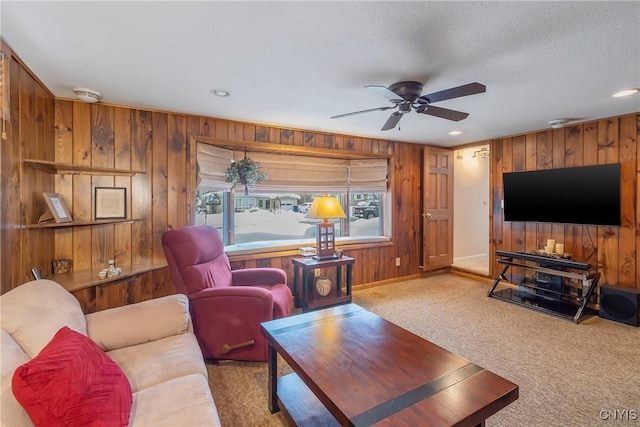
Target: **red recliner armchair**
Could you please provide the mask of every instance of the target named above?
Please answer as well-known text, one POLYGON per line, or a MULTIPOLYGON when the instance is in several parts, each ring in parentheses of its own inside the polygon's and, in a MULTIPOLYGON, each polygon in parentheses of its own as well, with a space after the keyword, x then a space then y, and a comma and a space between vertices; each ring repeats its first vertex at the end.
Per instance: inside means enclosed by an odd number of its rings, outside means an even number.
POLYGON ((232 270, 220 235, 214 227, 201 225, 184 227, 164 232, 162 239, 163 248, 176 290, 189 298, 194 330, 205 358, 262 361, 267 361, 267 343, 260 329, 260 322, 289 316, 292 305, 292 293, 287 284, 286 272, 277 268, 252 268, 232 270))

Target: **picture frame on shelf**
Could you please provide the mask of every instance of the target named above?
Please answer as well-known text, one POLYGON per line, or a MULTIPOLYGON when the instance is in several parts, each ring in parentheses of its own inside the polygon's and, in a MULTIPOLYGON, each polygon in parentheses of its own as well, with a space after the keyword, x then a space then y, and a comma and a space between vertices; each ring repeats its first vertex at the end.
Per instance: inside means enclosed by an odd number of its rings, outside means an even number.
POLYGON ((94 214, 95 220, 126 219, 126 187, 95 187, 94 194, 94 214))
POLYGON ((61 194, 57 193, 50 193, 44 192, 43 195, 49 211, 42 215, 39 220, 39 223, 54 219, 56 223, 71 222, 73 221, 72 215, 61 194))

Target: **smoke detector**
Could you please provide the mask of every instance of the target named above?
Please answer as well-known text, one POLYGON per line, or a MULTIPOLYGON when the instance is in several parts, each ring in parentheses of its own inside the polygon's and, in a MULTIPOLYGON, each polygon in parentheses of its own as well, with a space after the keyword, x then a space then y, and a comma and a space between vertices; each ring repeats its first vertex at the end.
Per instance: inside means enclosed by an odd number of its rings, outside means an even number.
POLYGON ((549 121, 548 124, 549 124, 551 128, 558 129, 563 128, 564 126, 572 120, 564 118, 562 119, 557 119, 549 121))
POLYGON ((97 102, 101 100, 102 94, 99 92, 91 89, 79 87, 73 87, 73 91, 77 98, 85 102, 92 103, 97 102))

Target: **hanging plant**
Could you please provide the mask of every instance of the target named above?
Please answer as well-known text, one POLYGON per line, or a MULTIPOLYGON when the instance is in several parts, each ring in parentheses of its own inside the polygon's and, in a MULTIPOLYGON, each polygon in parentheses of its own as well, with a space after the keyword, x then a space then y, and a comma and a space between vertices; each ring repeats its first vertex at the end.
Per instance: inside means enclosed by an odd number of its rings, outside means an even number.
POLYGON ((226 175, 226 180, 234 185, 234 186, 239 183, 245 186, 245 190, 244 194, 248 196, 248 189, 255 187, 257 182, 268 178, 268 175, 260 171, 260 164, 246 157, 246 151, 245 154, 245 158, 236 162, 234 161, 227 170, 226 175))

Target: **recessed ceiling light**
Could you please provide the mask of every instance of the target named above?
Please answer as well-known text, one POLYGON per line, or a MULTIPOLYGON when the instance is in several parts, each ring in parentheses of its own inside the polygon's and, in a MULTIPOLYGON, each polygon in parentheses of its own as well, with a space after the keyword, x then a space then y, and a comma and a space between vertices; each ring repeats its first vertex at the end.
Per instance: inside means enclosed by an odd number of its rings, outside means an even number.
POLYGON ((210 93, 216 96, 223 97, 229 97, 231 94, 228 90, 216 88, 217 89, 212 89, 211 88, 210 93))
POLYGON ((450 133, 448 134, 453 136, 462 134, 462 131, 455 130, 455 131, 448 132, 450 133))
POLYGON ((633 89, 628 89, 617 92, 612 95, 614 97, 624 97, 632 95, 638 93, 640 89, 636 88, 631 88, 633 89))

